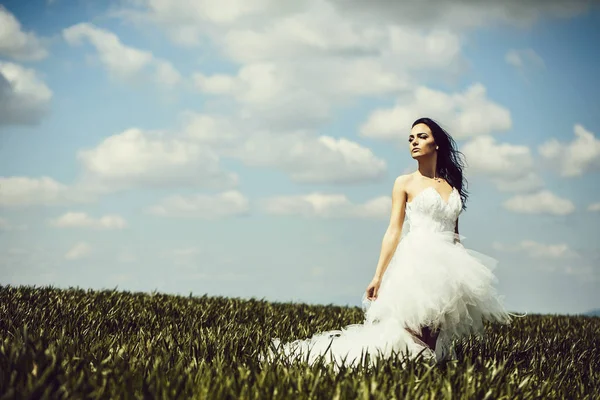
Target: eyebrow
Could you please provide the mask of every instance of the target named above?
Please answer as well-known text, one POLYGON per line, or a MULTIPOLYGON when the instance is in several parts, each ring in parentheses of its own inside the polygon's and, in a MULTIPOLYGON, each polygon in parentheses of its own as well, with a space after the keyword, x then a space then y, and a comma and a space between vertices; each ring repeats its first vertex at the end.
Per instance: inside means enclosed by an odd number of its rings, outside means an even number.
MULTIPOLYGON (((429 133, 424 132, 420 132, 416 134, 418 135, 423 134, 427 135, 429 133)), ((409 134, 409 137, 415 136, 412 134, 413 133, 409 134)))

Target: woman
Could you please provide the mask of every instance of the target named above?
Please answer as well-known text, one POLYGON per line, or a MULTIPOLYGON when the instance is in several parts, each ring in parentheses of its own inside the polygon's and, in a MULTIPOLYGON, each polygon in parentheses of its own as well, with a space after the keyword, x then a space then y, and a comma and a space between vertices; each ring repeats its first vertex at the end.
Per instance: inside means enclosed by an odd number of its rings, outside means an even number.
POLYGON ((430 360, 439 361, 456 358, 452 345, 453 339, 473 334, 484 337, 483 320, 510 324, 512 314, 506 311, 493 286, 496 279, 492 271, 496 265, 496 260, 461 246, 458 230, 458 216, 466 208, 467 192, 464 187, 462 155, 456 148, 454 140, 435 122, 428 118, 420 118, 413 123, 408 139, 410 155, 418 162, 418 171, 396 178, 392 193, 392 208, 390 222, 383 239, 381 252, 374 276, 363 296, 365 319, 364 324, 353 324, 337 330, 318 333, 309 338, 282 344, 279 339, 273 339, 268 358, 278 354, 293 360, 302 360, 312 364, 320 359, 335 363, 336 367, 357 365, 365 361, 365 353, 369 354, 368 364, 376 364, 378 359, 404 353, 411 357, 422 354, 430 360))

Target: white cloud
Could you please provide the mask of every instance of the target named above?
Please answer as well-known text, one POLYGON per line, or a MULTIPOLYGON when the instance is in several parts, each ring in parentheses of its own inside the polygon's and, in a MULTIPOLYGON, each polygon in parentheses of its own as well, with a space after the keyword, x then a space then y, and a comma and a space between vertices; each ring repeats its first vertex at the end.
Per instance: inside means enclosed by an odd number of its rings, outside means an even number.
POLYGON ((88 243, 84 242, 79 242, 74 245, 71 249, 67 251, 64 256, 66 260, 76 260, 85 258, 90 255, 92 251, 92 247, 88 243))
POLYGON ((49 177, 34 178, 14 176, 12 177, 0 177, 0 206, 20 206, 43 205, 60 205, 72 203, 87 202, 93 199, 90 193, 83 192, 74 187, 69 187, 49 177))
MULTIPOLYGON (((231 107, 240 110, 241 115, 262 122, 263 127, 287 130, 313 128, 329 119, 338 108, 350 105, 358 98, 396 94, 412 89, 415 81, 444 81, 454 78, 467 68, 462 53, 461 28, 488 25, 490 22, 519 20, 531 21, 542 15, 562 15, 582 12, 588 6, 581 1, 563 5, 536 2, 536 7, 511 2, 511 14, 507 16, 507 7, 490 2, 480 5, 452 2, 417 3, 407 2, 375 1, 369 3, 367 11, 360 2, 316 0, 296 2, 226 0, 170 1, 130 0, 125 7, 114 14, 140 24, 155 24, 163 28, 177 43, 187 45, 203 45, 207 43, 239 67, 238 73, 209 75, 204 71, 194 74, 193 79, 198 89, 205 93, 223 96, 234 101, 231 107)), ((470 136, 473 129, 484 133, 511 128, 509 112, 487 100, 472 107, 472 113, 462 112, 457 125, 457 137, 470 136)), ((372 129, 388 137, 399 128, 384 120, 372 129)))
POLYGON ((410 96, 399 99, 393 108, 381 109, 373 111, 360 129, 361 136, 379 139, 399 141, 407 136, 413 122, 420 117, 427 116, 437 121, 443 127, 456 139, 461 139, 505 131, 512 127, 512 120, 509 110, 487 98, 486 88, 480 83, 472 85, 462 93, 449 94, 424 87, 418 87, 410 96))
POLYGON ((560 0, 532 0, 528 1, 508 0, 500 2, 493 0, 486 0, 475 2, 468 0, 456 0, 452 1, 436 0, 430 0, 426 2, 414 1, 374 0, 367 3, 361 0, 332 0, 340 12, 356 18, 363 18, 381 23, 385 23, 389 21, 417 27, 427 24, 431 26, 461 30, 500 24, 508 24, 519 27, 529 27, 539 20, 545 18, 569 18, 587 11, 592 3, 588 0, 575 0, 567 2, 560 0))
POLYGON ((238 147, 225 152, 229 156, 242 160, 245 165, 255 167, 274 167, 287 173, 293 181, 300 183, 353 183, 377 180, 384 176, 386 169, 386 161, 377 157, 370 149, 344 138, 335 138, 328 136, 315 136, 303 132, 284 134, 256 133, 241 143, 238 147))
POLYGON ((96 219, 83 212, 68 212, 57 218, 50 221, 50 225, 60 228, 81 228, 104 229, 108 230, 113 229, 124 229, 127 225, 126 221, 121 216, 115 215, 106 215, 96 219))
MULTIPOLYGON (((149 0, 127 0, 127 7, 116 14, 138 23, 154 23, 164 28, 176 43, 187 46, 200 45, 207 35, 214 34, 215 28, 225 29, 237 25, 246 26, 260 26, 270 21, 278 21, 304 14, 312 15, 315 25, 321 24, 324 17, 334 13, 341 20, 356 21, 373 27, 393 25, 403 25, 418 29, 425 25, 443 29, 463 30, 498 23, 509 23, 527 27, 542 17, 570 17, 585 12, 590 6, 589 0, 575 0, 567 2, 560 0, 541 0, 524 2, 517 0, 506 1, 501 3, 491 0, 476 2, 461 0, 451 2, 439 0, 423 2, 413 2, 382 0, 374 0, 367 3, 361 0, 317 0, 298 2, 284 2, 273 0, 258 0, 250 2, 242 0, 200 0, 192 2, 185 0, 157 1, 149 0)), ((337 21, 326 33, 331 33, 332 38, 338 38, 345 27, 337 21)), ((298 35, 308 41, 320 42, 310 35, 298 28, 298 35)))
POLYGON ((181 80, 181 76, 179 72, 170 62, 162 60, 155 60, 155 79, 158 84, 164 85, 170 87, 177 85, 181 80))
POLYGON ((241 129, 242 123, 239 123, 232 118, 228 118, 186 111, 181 114, 182 131, 185 137, 202 144, 208 145, 213 149, 230 149, 239 145, 239 143, 249 136, 245 129, 241 129))
POLYGON ((325 54, 333 55, 347 52, 362 53, 370 53, 376 48, 382 45, 387 33, 382 29, 371 29, 367 26, 359 23, 352 25, 351 21, 342 17, 329 3, 322 1, 310 1, 305 4, 305 9, 298 12, 294 12, 269 21, 267 15, 261 16, 262 21, 257 20, 255 24, 247 25, 237 25, 227 29, 223 41, 227 54, 236 61, 244 63, 260 62, 266 60, 288 60, 295 57, 304 58, 322 58, 325 54))
POLYGON ((222 40, 226 53, 235 61, 247 64, 266 61, 282 61, 287 63, 290 59, 305 60, 345 59, 351 63, 355 60, 395 60, 397 68, 404 70, 448 68, 460 59, 461 42, 456 34, 444 29, 433 29, 428 31, 395 24, 383 24, 365 23, 364 19, 347 18, 326 1, 311 1, 305 10, 273 20, 258 21, 250 26, 236 27, 227 30, 222 40), (413 51, 416 46, 420 51, 419 57, 414 57, 413 51))
POLYGON ((546 244, 530 240, 523 240, 512 245, 498 242, 493 242, 493 247, 497 250, 505 252, 525 254, 534 261, 530 263, 532 267, 547 272, 560 272, 566 275, 571 276, 581 281, 589 284, 600 280, 599 270, 593 266, 593 261, 590 265, 590 260, 586 260, 582 255, 572 249, 568 244, 564 243, 546 244))
POLYGON ((563 177, 571 177, 580 176, 585 173, 600 169, 600 140, 596 138, 594 134, 586 129, 580 124, 575 124, 574 129, 575 139, 564 143, 561 142, 556 139, 552 139, 542 144, 538 149, 542 157, 545 158, 554 169, 558 169, 558 173, 563 177))
POLYGON ((52 97, 52 91, 39 78, 34 70, 14 63, 0 61, 0 125, 30 125, 39 123, 48 110, 50 101, 52 97))
POLYGON ((213 188, 223 188, 237 185, 238 179, 237 175, 222 170, 219 156, 206 145, 172 138, 162 132, 145 132, 139 129, 131 128, 121 133, 113 135, 105 139, 93 149, 79 151, 77 156, 84 168, 85 181, 109 191, 142 186, 154 186, 171 187, 183 185, 192 185, 213 188))
POLYGON ((533 194, 523 195, 516 195, 512 197, 504 202, 504 207, 509 210, 517 213, 532 214, 542 214, 565 215, 572 213, 575 209, 574 205, 570 200, 561 198, 547 190, 543 190, 533 194))
POLYGON ((63 30, 63 38, 71 45, 81 45, 85 38, 96 48, 100 62, 104 65, 111 75, 122 79, 131 80, 138 77, 141 72, 148 68, 154 68, 154 79, 160 84, 167 86, 175 86, 181 79, 180 74, 170 62, 154 57, 151 52, 137 49, 123 44, 116 34, 88 23, 79 23, 63 30))
POLYGON ((214 74, 210 76, 206 76, 201 73, 193 73, 193 80, 197 88, 202 91, 209 94, 232 94, 238 88, 235 86, 240 86, 240 83, 236 81, 238 77, 225 74, 214 74))
POLYGON ((593 203, 588 206, 588 211, 600 211, 600 202, 596 202, 598 203, 593 203))
POLYGON ((576 258, 580 256, 565 243, 552 244, 550 245, 541 243, 531 240, 524 240, 514 245, 509 245, 497 242, 493 243, 494 248, 501 251, 512 252, 523 252, 527 253, 529 257, 534 258, 557 259, 576 258))
POLYGON ((88 23, 79 23, 63 30, 63 36, 68 43, 73 46, 82 44, 84 39, 88 40, 96 47, 101 61, 110 72, 122 77, 130 77, 138 73, 151 62, 153 58, 152 53, 123 45, 117 36, 113 33, 88 23))
MULTIPOLYGON (((193 79, 198 89, 205 93, 226 96, 241 106, 241 115, 250 115, 272 128, 295 129, 312 127, 328 119, 336 108, 348 105, 358 97, 396 94, 411 88, 412 72, 420 74, 429 71, 435 79, 452 76, 464 66, 460 37, 452 32, 442 29, 409 28, 392 24, 366 23, 361 19, 347 18, 328 1, 315 0, 289 6, 267 0, 248 7, 235 0, 224 2, 200 1, 193 4, 182 2, 142 2, 142 19, 151 20, 165 26, 168 32, 176 32, 176 37, 185 37, 187 42, 199 43, 207 39, 227 57, 240 66, 237 73, 209 75, 203 72, 194 73, 193 79), (230 18, 220 18, 215 10, 227 7, 227 14, 232 9, 238 9, 230 18), (414 48, 419 48, 419 58, 413 55, 414 48)), ((140 13, 125 12, 126 17, 139 20, 140 13)))
POLYGON ((466 174, 475 174, 489 177, 500 191, 530 191, 540 189, 543 183, 540 177, 534 170, 534 161, 529 147, 522 145, 515 145, 507 143, 497 143, 492 136, 479 136, 464 144, 461 150, 465 156, 468 166, 465 170, 466 174))
POLYGON ((181 217, 198 218, 211 220, 243 215, 247 214, 249 210, 249 201, 244 195, 237 191, 227 191, 214 195, 204 195, 186 196, 176 195, 165 198, 156 205, 149 207, 148 212, 154 215, 164 217, 181 217))
POLYGON ((391 211, 391 198, 388 196, 382 196, 374 198, 362 204, 353 204, 345 195, 339 194, 327 194, 316 192, 304 195, 277 196, 260 200, 262 212, 277 215, 297 215, 305 217, 328 218, 350 218, 373 219, 388 219, 391 211))
POLYGON ((468 158, 470 167, 478 171, 484 172, 493 175, 509 178, 515 178, 522 174, 521 170, 530 170, 533 165, 533 161, 530 150, 527 146, 519 145, 514 145, 507 143, 497 143, 493 137, 489 136, 483 136, 472 139, 463 146, 463 151, 468 158))
POLYGON ((276 168, 288 174, 293 181, 301 183, 353 183, 380 179, 386 171, 386 162, 375 156, 371 150, 347 139, 315 135, 310 132, 267 132, 255 129, 251 126, 243 126, 242 120, 185 112, 182 116, 183 126, 179 134, 169 134, 158 132, 146 132, 133 128, 107 138, 93 149, 80 151, 78 157, 84 167, 83 182, 102 191, 109 191, 142 186, 169 186, 194 185, 214 189, 224 189, 236 186, 238 181, 237 175, 223 171, 220 165, 221 158, 231 158, 239 160, 247 166, 276 168))
POLYGON ((27 225, 24 224, 16 225, 13 224, 4 218, 0 217, 0 231, 24 231, 28 229, 27 225))
POLYGON ((544 68, 545 64, 542 58, 532 49, 510 49, 505 56, 505 61, 510 65, 520 70, 528 68, 537 69, 544 68))
POLYGON ((279 62, 269 61, 252 63, 242 66, 237 74, 232 76, 220 74, 209 76, 197 72, 193 77, 197 88, 205 93, 230 96, 238 103, 242 105, 240 112, 242 116, 252 116, 258 120, 263 120, 265 125, 282 129, 294 129, 312 127, 329 118, 335 107, 347 104, 354 98, 362 96, 371 96, 398 92, 409 88, 409 79, 403 72, 386 70, 379 62, 367 59, 347 60, 332 59, 315 62, 279 62))
POLYGON ((289 175, 292 180, 299 183, 354 183, 380 179, 386 171, 386 161, 375 156, 371 150, 352 141, 342 138, 337 139, 329 136, 318 136, 310 131, 283 132, 279 131, 266 131, 249 126, 244 126, 244 120, 230 119, 188 112, 184 114, 184 126, 183 131, 189 139, 211 146, 220 156, 239 160, 248 167, 266 167, 275 168, 289 175))
POLYGON ((18 20, 4 6, 0 4, 0 56, 10 57, 16 60, 25 61, 31 61, 40 60, 47 57, 48 53, 42 44, 42 41, 32 32, 24 32, 18 20))
MULTIPOLYGON (((240 0, 228 0, 224 1, 210 0, 201 0, 192 2, 185 0, 161 1, 141 0, 125 0, 128 7, 117 13, 135 21, 150 21, 172 29, 176 39, 183 33, 189 36, 204 34, 208 29, 207 24, 227 26, 242 22, 244 18, 261 16, 272 16, 281 15, 296 9, 303 9, 304 5, 283 4, 276 0, 259 0, 251 2, 240 0)), ((191 38, 183 39, 185 45, 200 42, 191 38)))
POLYGON ((574 250, 566 243, 545 244, 532 240, 523 240, 514 244, 509 244, 498 242, 493 242, 493 247, 497 250, 509 253, 520 253, 525 254, 534 261, 530 263, 533 268, 548 272, 560 272, 564 274, 575 278, 587 284, 594 283, 600 280, 600 270, 597 269, 593 260, 587 259, 581 254, 574 250))

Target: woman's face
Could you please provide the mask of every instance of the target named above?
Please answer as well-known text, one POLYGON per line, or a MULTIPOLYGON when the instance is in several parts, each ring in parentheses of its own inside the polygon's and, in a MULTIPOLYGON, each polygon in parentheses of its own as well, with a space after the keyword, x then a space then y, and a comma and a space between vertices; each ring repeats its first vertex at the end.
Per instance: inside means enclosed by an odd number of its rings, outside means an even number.
POLYGON ((436 144, 430 129, 426 124, 417 124, 412 128, 408 139, 409 141, 409 149, 411 156, 415 159, 425 156, 430 156, 436 152, 436 144))

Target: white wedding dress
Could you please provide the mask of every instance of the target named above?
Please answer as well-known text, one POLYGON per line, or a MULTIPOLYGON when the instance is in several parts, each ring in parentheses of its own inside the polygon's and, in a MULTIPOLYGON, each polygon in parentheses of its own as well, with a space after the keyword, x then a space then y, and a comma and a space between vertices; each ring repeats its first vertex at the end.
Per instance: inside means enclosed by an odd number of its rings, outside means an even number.
POLYGON ((422 354, 425 359, 435 362, 456 358, 453 346, 454 339, 473 334, 481 337, 485 336, 483 320, 510 324, 512 314, 507 312, 503 304, 503 296, 498 295, 493 285, 497 280, 492 271, 496 266, 497 260, 464 247, 458 240, 465 238, 454 233, 456 221, 462 210, 462 202, 458 190, 453 189, 448 201, 444 201, 438 191, 432 187, 428 187, 406 204, 401 239, 385 272, 376 299, 370 302, 363 293, 364 323, 345 326, 341 329, 317 333, 309 338, 282 344, 279 338, 273 339, 267 354, 259 357, 261 361, 273 360, 276 355, 295 361, 299 360, 312 364, 320 358, 327 362, 334 362, 336 367, 362 364, 367 351, 369 354, 368 365, 375 365, 379 359, 402 353, 412 358, 422 354), (434 352, 405 329, 420 332, 424 326, 439 330, 434 352))

